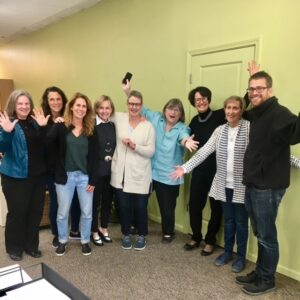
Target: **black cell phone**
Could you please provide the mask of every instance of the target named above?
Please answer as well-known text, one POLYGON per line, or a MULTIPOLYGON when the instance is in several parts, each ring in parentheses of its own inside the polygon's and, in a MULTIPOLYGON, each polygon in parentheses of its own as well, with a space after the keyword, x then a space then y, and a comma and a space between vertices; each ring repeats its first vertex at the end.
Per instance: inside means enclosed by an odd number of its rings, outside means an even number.
POLYGON ((130 81, 133 75, 131 74, 133 73, 127 72, 122 80, 122 83, 125 84, 127 83, 127 80, 130 81))

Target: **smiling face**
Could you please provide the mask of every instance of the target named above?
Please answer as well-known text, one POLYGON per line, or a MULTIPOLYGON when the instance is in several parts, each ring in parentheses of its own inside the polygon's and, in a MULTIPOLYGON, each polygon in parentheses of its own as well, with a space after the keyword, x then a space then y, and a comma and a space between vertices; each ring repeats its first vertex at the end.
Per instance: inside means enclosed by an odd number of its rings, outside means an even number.
POLYGON ((132 117, 136 117, 140 116, 140 114, 142 107, 142 100, 139 98, 134 96, 130 96, 128 99, 127 103, 129 116, 132 117))
POLYGON ((18 119, 23 120, 27 119, 28 115, 30 114, 31 108, 30 101, 27 96, 23 95, 19 96, 16 102, 15 108, 15 112, 18 119))
POLYGON ((107 100, 106 102, 104 99, 96 111, 96 113, 101 120, 105 122, 107 122, 111 116, 113 110, 111 105, 110 101, 107 100))
POLYGON ((242 115, 242 111, 241 102, 233 99, 228 101, 224 109, 225 111, 225 115, 226 119, 231 127, 235 127, 237 126, 242 115))
POLYGON ((180 120, 181 114, 179 107, 175 105, 176 106, 172 106, 166 107, 165 112, 164 112, 167 123, 169 125, 173 126, 180 120))
POLYGON ((87 104, 84 98, 80 98, 80 97, 76 99, 73 106, 70 108, 73 114, 73 119, 83 119, 85 116, 87 112, 87 104))
POLYGON ((261 78, 259 79, 254 79, 250 80, 248 88, 248 95, 250 100, 253 107, 256 107, 260 105, 268 99, 272 97, 272 88, 267 86, 267 82, 265 78, 261 78))
POLYGON ((195 95, 194 99, 194 103, 195 107, 199 113, 204 113, 208 110, 209 106, 209 102, 207 97, 203 97, 199 92, 196 92, 195 95))
POLYGON ((60 116, 63 106, 63 101, 61 95, 57 92, 49 92, 48 97, 48 103, 50 108, 51 114, 54 117, 60 116))

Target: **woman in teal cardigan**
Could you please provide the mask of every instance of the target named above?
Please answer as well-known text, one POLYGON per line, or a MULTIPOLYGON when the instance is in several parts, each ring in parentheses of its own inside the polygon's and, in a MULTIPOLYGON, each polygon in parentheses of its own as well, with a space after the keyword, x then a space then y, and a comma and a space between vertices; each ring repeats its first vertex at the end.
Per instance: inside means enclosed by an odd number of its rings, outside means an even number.
POLYGON ((41 257, 41 252, 39 249, 39 224, 42 216, 45 193, 45 182, 46 166, 44 154, 44 136, 43 129, 38 126, 45 126, 45 120, 50 117, 42 119, 36 118, 33 112, 33 103, 31 95, 27 92, 22 90, 16 90, 9 96, 6 108, 4 113, 0 113, 0 151, 5 153, 0 168, 2 189, 6 199, 8 211, 6 220, 5 233, 5 242, 6 250, 12 260, 18 261, 21 260, 24 251, 29 255, 35 258, 41 257))

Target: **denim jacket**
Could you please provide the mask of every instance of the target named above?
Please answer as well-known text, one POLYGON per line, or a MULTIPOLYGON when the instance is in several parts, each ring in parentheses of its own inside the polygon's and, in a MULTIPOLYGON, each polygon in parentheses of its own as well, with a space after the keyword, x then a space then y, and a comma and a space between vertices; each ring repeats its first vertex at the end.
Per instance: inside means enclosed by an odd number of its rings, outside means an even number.
POLYGON ((25 135, 20 125, 17 123, 13 131, 8 133, 9 132, 5 132, 0 126, 0 152, 4 152, 5 154, 2 160, 0 167, 0 173, 14 178, 28 178, 28 150, 25 135))

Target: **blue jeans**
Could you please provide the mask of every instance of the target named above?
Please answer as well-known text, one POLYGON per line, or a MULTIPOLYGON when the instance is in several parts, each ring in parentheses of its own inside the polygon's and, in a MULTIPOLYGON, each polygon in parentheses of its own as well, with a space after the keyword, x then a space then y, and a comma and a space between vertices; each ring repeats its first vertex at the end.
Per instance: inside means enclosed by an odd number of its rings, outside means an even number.
POLYGON ((245 259, 246 255, 248 236, 248 214, 246 210, 245 205, 241 203, 232 203, 233 194, 234 190, 232 189, 226 188, 225 193, 226 191, 226 202, 222 202, 223 213, 224 217, 224 224, 225 252, 232 254, 236 235, 237 247, 237 254, 239 258, 245 259))
POLYGON ((119 209, 121 226, 121 230, 123 235, 129 235, 131 231, 131 227, 133 218, 134 215, 136 227, 138 235, 146 236, 148 233, 148 222, 147 209, 149 194, 141 194, 127 193, 120 189, 115 189, 116 196, 118 200, 119 209))
MULTIPOLYGON (((52 175, 48 175, 47 180, 47 186, 49 194, 50 200, 49 215, 49 219, 50 221, 52 234, 55 236, 58 236, 57 219, 58 204, 57 199, 56 189, 54 181, 54 176, 52 175)), ((80 207, 77 192, 75 191, 71 207, 71 231, 76 232, 80 231, 79 230, 80 214, 80 207)))
POLYGON ((68 219, 73 196, 76 188, 79 200, 81 211, 81 244, 87 243, 90 241, 92 214, 93 192, 87 192, 86 190, 88 183, 88 175, 83 174, 81 171, 75 171, 73 172, 67 172, 68 179, 66 185, 56 184, 56 189, 58 201, 57 226, 58 226, 59 242, 66 243, 68 239, 68 219))
POLYGON ((277 237, 276 220, 279 205, 285 193, 285 189, 269 189, 263 190, 252 187, 246 187, 246 199, 245 203, 249 214, 253 231, 258 241, 258 253, 256 265, 256 272, 259 278, 268 281, 274 281, 275 277, 275 274, 279 258, 279 249, 277 237))

